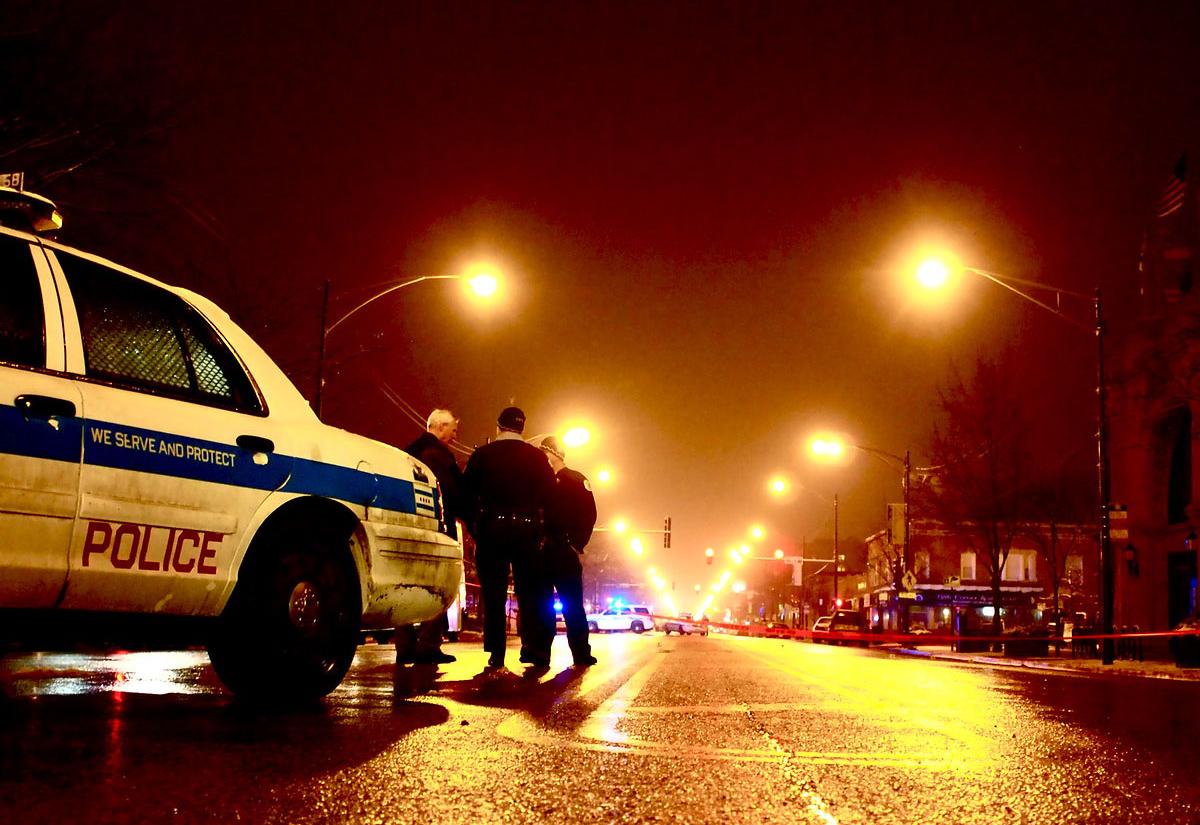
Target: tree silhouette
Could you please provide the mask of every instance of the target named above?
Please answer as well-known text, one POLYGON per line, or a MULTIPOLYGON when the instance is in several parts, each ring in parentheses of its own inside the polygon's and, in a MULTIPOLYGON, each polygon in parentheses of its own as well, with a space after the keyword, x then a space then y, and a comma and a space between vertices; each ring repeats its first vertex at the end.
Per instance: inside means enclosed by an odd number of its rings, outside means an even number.
POLYGON ((955 527, 983 562, 989 576, 994 607, 993 630, 996 636, 1002 632, 1001 605, 1003 572, 1015 537, 1022 531, 1031 508, 1029 485, 1031 457, 1027 446, 1030 430, 1020 385, 1012 371, 1001 364, 980 358, 976 363, 974 374, 966 381, 955 370, 947 387, 939 391, 940 418, 931 437, 930 456, 938 471, 932 483, 913 489, 923 512, 948 525, 955 527))

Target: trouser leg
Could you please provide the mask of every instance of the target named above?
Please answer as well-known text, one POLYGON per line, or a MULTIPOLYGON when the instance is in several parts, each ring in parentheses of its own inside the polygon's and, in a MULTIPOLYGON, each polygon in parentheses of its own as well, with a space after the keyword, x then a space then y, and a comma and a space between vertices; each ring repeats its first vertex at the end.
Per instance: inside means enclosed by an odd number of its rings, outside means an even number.
POLYGON ((586 615, 583 605, 582 565, 578 554, 569 546, 556 551, 554 568, 555 572, 554 587, 563 606, 563 613, 568 643, 573 655, 577 659, 590 655, 589 634, 586 615))
POLYGON ((480 583, 483 618, 483 649, 490 653, 504 653, 506 640, 506 622, 505 607, 507 599, 508 579, 508 564, 505 557, 494 548, 490 548, 486 551, 481 547, 477 553, 477 571, 480 583))
POLYGON ((554 631, 554 615, 550 584, 547 577, 541 549, 537 544, 529 544, 513 556, 513 572, 514 588, 521 617, 521 635, 523 651, 536 658, 548 658, 554 631))
POLYGON ((446 613, 444 613, 434 619, 421 623, 417 628, 414 650, 415 655, 419 656, 428 655, 440 652, 444 632, 447 625, 446 613))

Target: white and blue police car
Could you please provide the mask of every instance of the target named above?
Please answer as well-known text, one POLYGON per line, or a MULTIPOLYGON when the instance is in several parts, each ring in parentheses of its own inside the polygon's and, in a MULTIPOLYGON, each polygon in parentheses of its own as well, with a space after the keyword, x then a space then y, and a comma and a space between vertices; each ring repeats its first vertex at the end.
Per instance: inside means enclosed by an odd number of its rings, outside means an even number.
POLYGON ((48 239, 47 232, 61 225, 51 202, 30 194, 0 186, 0 448, 0 637, 13 641, 103 638, 206 644, 216 673, 234 693, 265 696, 320 697, 337 687, 352 662, 362 632, 424 621, 442 613, 459 591, 463 551, 444 523, 436 480, 426 466, 393 447, 321 423, 301 394, 261 348, 220 309, 205 298, 48 239))

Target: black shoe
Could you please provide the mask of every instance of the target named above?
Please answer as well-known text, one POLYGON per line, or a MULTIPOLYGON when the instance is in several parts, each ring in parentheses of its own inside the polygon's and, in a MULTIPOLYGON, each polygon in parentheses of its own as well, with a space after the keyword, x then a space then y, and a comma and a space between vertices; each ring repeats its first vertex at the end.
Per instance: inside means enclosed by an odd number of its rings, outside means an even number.
POLYGON ((593 656, 588 654, 581 656, 576 656, 574 659, 574 665, 577 667, 589 667, 598 664, 598 660, 593 656))
POLYGON ((452 655, 439 650, 428 653, 415 655, 412 659, 413 663, 426 664, 437 664, 450 663, 456 661, 456 657, 452 655))
POLYGON ((487 667, 491 669, 500 669, 504 667, 504 653, 492 653, 489 657, 487 667))
POLYGON ((519 663, 532 664, 535 658, 530 652, 528 652, 525 648, 521 648, 519 656, 519 663))

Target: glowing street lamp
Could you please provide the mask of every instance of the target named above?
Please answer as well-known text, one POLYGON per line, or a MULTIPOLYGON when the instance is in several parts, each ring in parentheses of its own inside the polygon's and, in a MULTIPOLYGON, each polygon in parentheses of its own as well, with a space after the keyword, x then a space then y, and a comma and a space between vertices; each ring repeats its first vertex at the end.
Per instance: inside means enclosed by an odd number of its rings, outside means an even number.
POLYGON ((764 529, 759 525, 753 525, 750 529, 750 535, 756 540, 760 540, 764 537, 765 533, 764 529))
POLYGON ((618 518, 613 522, 612 529, 615 533, 622 534, 629 528, 627 522, 622 518, 618 518))
POLYGON ((916 279, 921 286, 927 289, 940 289, 948 283, 950 276, 950 268, 946 262, 937 258, 930 258, 921 262, 917 267, 915 273, 916 279))
POLYGON ((591 433, 586 427, 580 426, 575 426, 566 430, 562 435, 562 440, 565 447, 574 449, 581 447, 588 443, 591 438, 591 433))
POLYGON ((635 555, 640 556, 644 554, 644 545, 640 538, 634 537, 630 542, 630 549, 635 555))
POLYGON ((596 478, 598 482, 603 485, 611 484, 613 480, 613 470, 608 467, 603 467, 596 471, 596 478))
POLYGON ((493 268, 477 263, 459 274, 425 275, 390 285, 357 305, 333 321, 328 322, 331 284, 330 280, 325 280, 322 298, 321 331, 315 398, 313 404, 318 417, 322 414, 326 353, 328 336, 348 319, 379 299, 399 290, 430 280, 456 280, 464 283, 469 296, 482 301, 489 301, 495 298, 499 290, 499 279, 493 268))
POLYGON ((785 477, 781 476, 774 476, 768 480, 768 491, 775 496, 781 496, 787 493, 790 485, 785 477))
POLYGON ((837 435, 821 434, 813 437, 809 442, 809 450, 813 457, 819 460, 830 461, 837 461, 843 457, 847 446, 844 440, 837 435))
POLYGON ((776 548, 773 554, 774 558, 781 561, 784 557, 784 551, 780 548, 776 548))

